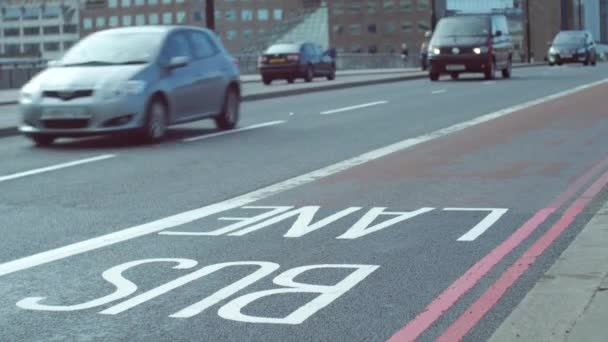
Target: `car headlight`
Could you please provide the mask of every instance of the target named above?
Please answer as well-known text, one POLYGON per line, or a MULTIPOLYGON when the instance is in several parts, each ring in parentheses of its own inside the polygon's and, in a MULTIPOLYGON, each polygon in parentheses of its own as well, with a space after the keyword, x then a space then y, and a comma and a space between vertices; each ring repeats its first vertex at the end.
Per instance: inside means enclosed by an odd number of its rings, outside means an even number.
POLYGON ((488 47, 484 47, 486 46, 482 47, 477 47, 473 49, 473 52, 478 55, 483 53, 487 53, 489 51, 488 47))
POLYGON ((577 51, 579 54, 585 54, 587 52, 585 48, 582 48, 577 51))
POLYGON ((559 53, 558 49, 557 49, 554 47, 550 47, 549 52, 551 54, 557 54, 559 53))
POLYGON ((30 83, 28 83, 21 89, 19 98, 19 102, 22 104, 28 104, 33 102, 38 95, 39 91, 38 87, 30 83))
POLYGON ((437 47, 429 47, 428 52, 431 55, 439 55, 441 52, 439 48, 437 47))
POLYGON ((109 99, 129 95, 138 95, 142 93, 145 89, 147 84, 144 81, 132 80, 124 83, 119 83, 117 86, 111 87, 103 92, 104 99, 109 99))

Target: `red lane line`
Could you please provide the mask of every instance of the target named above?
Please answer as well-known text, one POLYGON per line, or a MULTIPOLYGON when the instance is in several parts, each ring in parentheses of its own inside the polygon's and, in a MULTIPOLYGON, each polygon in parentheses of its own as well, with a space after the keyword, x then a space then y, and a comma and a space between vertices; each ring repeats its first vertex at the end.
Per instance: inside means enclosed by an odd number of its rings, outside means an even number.
POLYGON ((448 342, 461 340, 497 303, 511 286, 527 271, 544 252, 548 248, 549 248, 574 221, 579 214, 588 206, 593 199, 608 183, 608 172, 606 172, 579 198, 568 208, 558 222, 557 222, 523 254, 514 264, 510 266, 492 286, 486 290, 482 296, 474 303, 439 337, 438 341, 443 341, 448 342))
POLYGON ((392 336, 388 341, 390 342, 413 341, 431 326, 465 294, 472 288, 506 256, 518 246, 536 230, 555 211, 573 197, 600 172, 608 165, 608 158, 604 158, 582 176, 573 183, 551 203, 551 206, 540 210, 530 219, 514 232, 511 236, 474 265, 430 303, 420 314, 392 336))

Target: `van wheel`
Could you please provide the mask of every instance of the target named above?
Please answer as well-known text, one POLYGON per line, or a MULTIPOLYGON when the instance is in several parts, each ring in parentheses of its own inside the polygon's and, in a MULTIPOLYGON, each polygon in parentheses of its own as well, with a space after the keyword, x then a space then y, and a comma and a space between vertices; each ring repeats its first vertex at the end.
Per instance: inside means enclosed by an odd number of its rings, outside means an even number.
POLYGON ((512 62, 513 61, 509 60, 506 68, 501 71, 502 73, 502 77, 506 79, 510 78, 512 73, 512 62))
POLYGON ((53 144, 56 139, 56 137, 51 135, 33 134, 32 135, 28 135, 27 137, 32 140, 37 147, 47 147, 53 144))
POLYGON ((237 126, 240 114, 240 100, 238 92, 233 88, 231 87, 227 89, 225 97, 223 106, 222 111, 219 116, 215 118, 216 125, 222 130, 228 130, 233 129, 237 126))
POLYGON ((452 80, 458 80, 459 78, 459 74, 454 72, 455 73, 451 73, 450 75, 452 80))
POLYGON ((429 79, 432 81, 438 81, 439 79, 439 75, 440 77, 439 73, 435 72, 430 72, 429 75, 429 79))
POLYGON ((265 77, 263 77, 263 83, 266 85, 270 85, 272 83, 272 79, 265 77))
POLYGON ((158 98, 152 100, 147 109, 144 127, 142 128, 141 135, 142 140, 147 143, 157 143, 163 140, 166 134, 168 125, 168 108, 164 101, 158 98))
POLYGON ((495 79, 495 72, 496 66, 494 61, 492 61, 489 66, 484 73, 484 76, 486 80, 491 80, 495 79))
POLYGON ((294 78, 290 78, 288 80, 287 78, 287 82, 290 84, 293 84, 294 82, 294 78))

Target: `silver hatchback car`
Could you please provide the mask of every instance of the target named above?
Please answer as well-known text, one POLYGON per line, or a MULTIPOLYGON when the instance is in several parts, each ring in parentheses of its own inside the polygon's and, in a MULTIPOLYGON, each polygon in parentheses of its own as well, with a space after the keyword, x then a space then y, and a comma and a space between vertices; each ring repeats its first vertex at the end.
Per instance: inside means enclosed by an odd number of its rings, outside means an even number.
POLYGON ((86 37, 67 52, 64 57, 36 76, 22 88, 20 96, 20 109, 23 121, 18 130, 40 146, 52 144, 57 137, 73 137, 133 132, 146 141, 157 142, 164 138, 168 126, 212 117, 220 129, 231 129, 238 125, 241 89, 238 69, 234 61, 213 32, 202 28, 161 26, 147 26, 113 29, 99 32, 86 37))

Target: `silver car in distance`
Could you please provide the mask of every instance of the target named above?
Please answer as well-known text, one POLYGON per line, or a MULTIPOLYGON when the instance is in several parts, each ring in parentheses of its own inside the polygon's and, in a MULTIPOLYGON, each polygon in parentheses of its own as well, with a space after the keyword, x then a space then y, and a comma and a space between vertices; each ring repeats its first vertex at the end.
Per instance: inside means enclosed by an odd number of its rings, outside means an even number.
POLYGON ((20 132, 31 139, 39 146, 50 145, 59 137, 73 137, 122 133, 135 133, 146 142, 159 142, 165 137, 168 126, 209 118, 213 118, 220 129, 231 129, 238 125, 241 89, 238 69, 234 61, 213 32, 202 28, 162 26, 146 26, 114 29, 99 32, 86 37, 67 52, 61 60, 54 62, 25 85, 21 90, 19 107, 22 117, 20 132))

